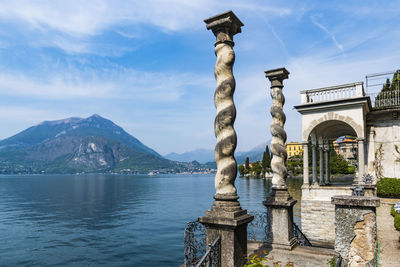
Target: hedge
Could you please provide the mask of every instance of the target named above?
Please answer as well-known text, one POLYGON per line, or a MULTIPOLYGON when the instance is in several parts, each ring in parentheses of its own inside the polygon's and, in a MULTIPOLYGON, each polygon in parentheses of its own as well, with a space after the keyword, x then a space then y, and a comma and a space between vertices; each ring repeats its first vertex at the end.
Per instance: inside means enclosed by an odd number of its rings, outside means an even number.
POLYGON ((400 198, 400 179, 392 178, 383 178, 377 182, 377 193, 378 197, 389 198, 400 198))
POLYGON ((395 212, 394 208, 394 204, 391 209, 391 214, 394 218, 394 225, 396 229, 396 230, 400 231, 400 213, 395 212))

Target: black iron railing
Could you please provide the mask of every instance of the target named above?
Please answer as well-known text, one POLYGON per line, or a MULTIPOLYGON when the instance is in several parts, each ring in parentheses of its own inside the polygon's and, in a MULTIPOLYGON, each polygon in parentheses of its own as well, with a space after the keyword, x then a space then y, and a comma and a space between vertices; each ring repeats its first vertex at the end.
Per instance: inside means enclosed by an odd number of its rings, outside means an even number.
POLYGON ((310 246, 311 248, 312 244, 311 243, 307 238, 302 232, 298 226, 294 223, 293 224, 293 232, 294 236, 297 240, 298 244, 301 246, 310 246))
POLYGON ((196 262, 199 260, 200 256, 206 254, 206 232, 205 228, 202 224, 197 221, 191 221, 193 222, 188 222, 184 232, 184 255, 185 267, 190 267, 195 266, 196 262))
POLYGON ((210 244, 206 253, 200 260, 196 265, 196 267, 221 267, 221 238, 219 235, 214 241, 214 242, 210 244))
MULTIPOLYGON (((260 241, 267 242, 267 236, 268 227, 267 223, 268 219, 267 216, 267 212, 257 211, 248 212, 254 216, 254 220, 248 225, 248 240, 256 240, 260 241)), ((297 240, 299 245, 302 246, 312 246, 312 244, 311 243, 297 225, 293 222, 293 234, 294 236, 297 240)))

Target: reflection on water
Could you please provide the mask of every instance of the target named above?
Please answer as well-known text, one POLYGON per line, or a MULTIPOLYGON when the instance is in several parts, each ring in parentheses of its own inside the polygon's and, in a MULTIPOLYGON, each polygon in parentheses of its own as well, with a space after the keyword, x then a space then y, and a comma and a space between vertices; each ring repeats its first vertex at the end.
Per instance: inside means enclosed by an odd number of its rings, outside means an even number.
MULTIPOLYGON (((177 266, 183 262, 183 232, 186 222, 195 220, 211 207, 215 191, 213 175, 126 176, 116 175, 51 175, 27 176, 0 176, 0 266, 22 266, 86 265, 119 266, 177 266)), ((262 203, 271 188, 271 181, 262 179, 238 178, 236 184, 242 206, 250 211, 266 211, 262 203)), ((301 195, 301 179, 288 179, 290 193, 298 201, 301 195)), ((295 217, 300 215, 298 202, 295 207, 295 217)), ((294 220, 299 223, 298 217, 294 220)))

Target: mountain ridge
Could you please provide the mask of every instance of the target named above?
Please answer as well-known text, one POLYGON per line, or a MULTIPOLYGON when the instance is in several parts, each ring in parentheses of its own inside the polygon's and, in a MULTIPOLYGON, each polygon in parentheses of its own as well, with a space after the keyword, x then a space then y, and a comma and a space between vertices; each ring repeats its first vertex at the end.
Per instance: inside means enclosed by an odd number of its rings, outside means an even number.
POLYGON ((73 117, 54 121, 45 121, 24 130, 10 137, 0 141, 0 174, 27 173, 104 173, 127 173, 146 172, 156 170, 164 170, 168 172, 178 172, 206 168, 195 162, 189 163, 175 162, 164 158, 154 150, 148 147, 113 122, 95 114, 86 118, 73 117))

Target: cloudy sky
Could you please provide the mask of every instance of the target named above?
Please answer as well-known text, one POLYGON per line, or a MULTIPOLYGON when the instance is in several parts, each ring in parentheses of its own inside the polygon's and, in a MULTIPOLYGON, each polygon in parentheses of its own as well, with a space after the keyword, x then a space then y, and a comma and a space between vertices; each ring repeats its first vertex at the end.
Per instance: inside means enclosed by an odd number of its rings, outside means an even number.
POLYGON ((288 141, 300 140, 301 132, 300 115, 292 108, 300 102, 299 90, 315 88, 364 80, 366 74, 400 69, 400 6, 397 1, 299 1, 233 0, 227 1, 205 0, 163 0, 129 1, 125 0, 57 1, 34 1, 2 0, 0 6, 0 140, 42 121, 60 119, 74 116, 86 117, 96 113, 113 121, 146 144, 161 153, 189 151, 198 148, 213 148, 215 144, 213 125, 215 114, 213 96, 216 83, 213 74, 215 59, 213 44, 216 38, 205 27, 203 19, 232 9, 245 25, 235 39, 236 64, 233 71, 237 82, 235 97, 237 116, 235 126, 238 137, 238 150, 247 150, 270 139, 269 126, 271 118, 269 112, 270 102, 269 83, 264 76, 264 70, 285 66, 290 72, 290 78, 285 83, 285 87, 288 141))

